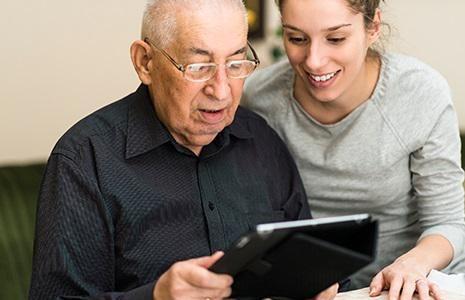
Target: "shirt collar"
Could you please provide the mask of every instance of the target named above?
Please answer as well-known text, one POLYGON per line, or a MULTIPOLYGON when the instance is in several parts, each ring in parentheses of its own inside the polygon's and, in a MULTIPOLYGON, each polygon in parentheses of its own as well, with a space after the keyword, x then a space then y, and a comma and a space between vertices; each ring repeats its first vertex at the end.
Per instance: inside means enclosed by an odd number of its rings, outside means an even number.
POLYGON ((244 120, 240 121, 241 117, 240 118, 242 108, 238 106, 238 110, 236 112, 235 117, 232 123, 224 129, 222 133, 225 133, 230 134, 240 139, 248 139, 253 138, 253 135, 244 121, 244 120))
MULTIPOLYGON (((125 158, 128 159, 143 154, 160 146, 168 142, 176 143, 166 128, 157 117, 147 85, 141 84, 134 94, 130 95, 133 99, 129 105, 128 112, 126 148, 125 158)), ((240 139, 248 139, 254 137, 246 125, 239 121, 237 114, 232 123, 219 133, 215 140, 220 139, 229 142, 228 134, 240 139)), ((237 109, 241 110, 242 108, 237 109)))
POLYGON ((147 152, 165 143, 170 141, 170 135, 164 126, 157 117, 153 106, 148 88, 146 85, 141 84, 134 94, 132 94, 133 101, 130 101, 128 110, 126 154, 126 159, 128 159, 147 152))

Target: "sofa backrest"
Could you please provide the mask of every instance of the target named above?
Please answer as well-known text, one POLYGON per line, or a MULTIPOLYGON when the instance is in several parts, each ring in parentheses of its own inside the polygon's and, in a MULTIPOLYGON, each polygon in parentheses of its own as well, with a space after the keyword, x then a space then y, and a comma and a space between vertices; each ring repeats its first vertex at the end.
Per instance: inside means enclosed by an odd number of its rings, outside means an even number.
POLYGON ((36 204, 38 195, 39 187, 44 169, 44 164, 36 164, 27 166, 1 167, 0 170, 0 299, 27 299, 31 270, 36 204))

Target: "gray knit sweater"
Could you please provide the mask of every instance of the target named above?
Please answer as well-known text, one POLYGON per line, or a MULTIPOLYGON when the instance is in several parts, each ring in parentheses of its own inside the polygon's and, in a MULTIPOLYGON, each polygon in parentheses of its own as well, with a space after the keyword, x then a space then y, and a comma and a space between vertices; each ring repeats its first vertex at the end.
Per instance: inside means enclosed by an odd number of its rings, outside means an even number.
POLYGON ((454 260, 445 271, 452 272, 465 272, 464 246, 465 240, 463 174, 460 164, 460 142, 457 118, 453 106, 448 85, 444 78, 430 67, 413 58, 397 54, 387 54, 382 57, 380 77, 372 97, 336 124, 326 125, 320 123, 306 113, 293 96, 294 73, 288 62, 283 61, 254 74, 247 80, 242 105, 262 115, 284 140, 295 159, 303 180, 314 217, 320 217, 358 213, 369 213, 381 222, 377 261, 354 276, 352 285, 357 288, 367 286, 376 272, 413 247, 419 238, 433 234, 440 234, 449 240, 454 249, 454 260))

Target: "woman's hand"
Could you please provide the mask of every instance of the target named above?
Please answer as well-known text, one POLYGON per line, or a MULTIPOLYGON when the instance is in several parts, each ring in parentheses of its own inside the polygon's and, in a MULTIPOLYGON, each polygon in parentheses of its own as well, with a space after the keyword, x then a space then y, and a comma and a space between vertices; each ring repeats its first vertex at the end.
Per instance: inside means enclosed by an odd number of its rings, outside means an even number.
POLYGON ((373 279, 370 285, 370 289, 369 296, 379 296, 383 289, 389 289, 388 298, 390 300, 398 299, 403 300, 411 300, 416 291, 420 300, 426 300, 430 299, 430 294, 435 299, 440 300, 444 299, 438 286, 434 283, 428 281, 426 277, 429 270, 422 268, 420 263, 413 258, 405 258, 401 257, 378 273, 373 279))
POLYGON ((414 293, 417 292, 420 300, 425 300, 430 299, 429 294, 438 300, 445 299, 437 285, 428 281, 426 277, 432 269, 441 269, 447 266, 450 262, 453 256, 453 250, 452 246, 447 239, 440 235, 430 235, 421 239, 415 247, 397 259, 390 265, 381 270, 373 279, 370 285, 370 296, 378 296, 384 288, 389 290, 388 300, 408 300, 412 299, 414 293))

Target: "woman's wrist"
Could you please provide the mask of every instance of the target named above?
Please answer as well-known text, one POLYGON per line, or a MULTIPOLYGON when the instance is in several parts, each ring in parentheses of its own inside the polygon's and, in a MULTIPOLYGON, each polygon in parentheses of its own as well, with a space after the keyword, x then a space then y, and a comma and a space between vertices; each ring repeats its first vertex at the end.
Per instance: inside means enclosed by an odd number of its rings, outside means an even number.
POLYGON ((396 259, 394 263, 397 263, 405 266, 405 268, 410 269, 414 268, 415 269, 426 277, 433 268, 432 263, 427 259, 422 258, 422 255, 418 252, 420 251, 414 251, 418 249, 413 248, 413 249, 401 256, 396 259))
POLYGON ((454 254, 452 246, 447 239, 440 235, 431 235, 425 237, 419 241, 415 247, 403 255, 399 257, 396 261, 403 264, 417 266, 415 267, 426 275, 433 269, 442 269, 448 265, 452 259, 454 254))

